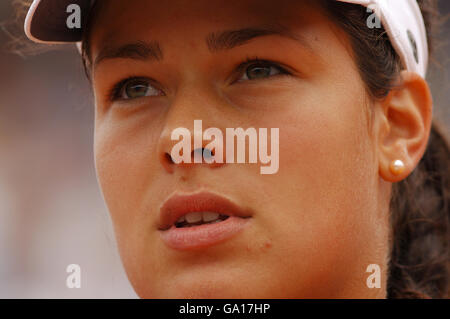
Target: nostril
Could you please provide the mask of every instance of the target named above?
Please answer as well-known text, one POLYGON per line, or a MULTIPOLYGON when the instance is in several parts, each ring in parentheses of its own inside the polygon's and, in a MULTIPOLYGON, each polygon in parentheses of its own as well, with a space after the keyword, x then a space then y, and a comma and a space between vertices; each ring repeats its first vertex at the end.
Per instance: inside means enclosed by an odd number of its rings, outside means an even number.
POLYGON ((173 164, 175 163, 172 158, 170 154, 166 152, 165 155, 166 160, 169 164, 173 164))
POLYGON ((210 150, 211 149, 205 148, 197 148, 192 151, 192 157, 195 158, 195 155, 198 154, 197 156, 198 156, 201 158, 205 158, 205 159, 213 157, 215 154, 215 152, 210 150))
POLYGON ((205 157, 206 158, 210 158, 214 156, 215 154, 215 150, 205 149, 207 148, 205 148, 203 153, 205 157))

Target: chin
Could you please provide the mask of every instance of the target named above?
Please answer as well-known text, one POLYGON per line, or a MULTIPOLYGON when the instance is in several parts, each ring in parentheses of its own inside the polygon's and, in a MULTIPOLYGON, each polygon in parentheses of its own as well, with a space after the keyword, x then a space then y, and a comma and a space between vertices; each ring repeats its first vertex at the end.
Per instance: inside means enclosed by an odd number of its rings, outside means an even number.
POLYGON ((144 287, 141 285, 134 286, 135 291, 140 298, 145 299, 225 299, 230 299, 251 298, 251 295, 248 295, 247 289, 242 289, 242 287, 231 286, 226 280, 222 281, 222 284, 216 281, 213 282, 206 279, 200 281, 192 282, 192 280, 181 282, 172 282, 160 285, 163 287, 157 289, 155 288, 144 287))

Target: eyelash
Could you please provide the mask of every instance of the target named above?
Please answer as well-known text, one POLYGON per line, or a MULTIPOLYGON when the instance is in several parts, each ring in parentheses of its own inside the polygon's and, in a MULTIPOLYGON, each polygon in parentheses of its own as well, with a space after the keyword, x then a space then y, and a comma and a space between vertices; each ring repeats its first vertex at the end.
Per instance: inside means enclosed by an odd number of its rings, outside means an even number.
POLYGON ((121 94, 125 84, 130 81, 139 80, 148 81, 148 78, 140 76, 131 76, 122 80, 115 84, 109 92, 108 95, 108 99, 111 101, 119 100, 120 99, 120 94, 121 94))
MULTIPOLYGON (((272 61, 261 59, 255 56, 256 57, 247 57, 244 62, 243 62, 236 67, 234 72, 242 76, 246 69, 251 66, 255 64, 261 64, 266 66, 278 68, 277 69, 281 73, 273 76, 280 76, 293 75, 278 63, 272 61)), ((140 76, 132 76, 124 79, 115 84, 109 92, 108 94, 108 98, 111 102, 119 99, 125 84, 130 81, 141 80, 151 82, 148 78, 140 76)), ((239 79, 232 81, 232 83, 239 82, 239 79)))
MULTIPOLYGON (((287 70, 278 63, 273 61, 268 60, 260 59, 256 56, 250 57, 248 56, 243 63, 239 64, 236 69, 238 74, 241 75, 244 73, 247 68, 251 66, 256 64, 260 64, 271 67, 275 67, 281 73, 275 76, 281 76, 292 75, 292 73, 287 70)), ((256 80, 251 80, 254 81, 258 81, 256 80)))

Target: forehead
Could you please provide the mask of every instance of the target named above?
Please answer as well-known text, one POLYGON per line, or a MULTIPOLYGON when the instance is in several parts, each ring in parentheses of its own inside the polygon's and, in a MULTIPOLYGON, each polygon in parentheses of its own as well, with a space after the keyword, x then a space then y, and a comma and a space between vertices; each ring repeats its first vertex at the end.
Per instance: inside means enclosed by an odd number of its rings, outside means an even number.
POLYGON ((96 10, 94 22, 90 31, 90 36, 93 52, 97 45, 108 43, 154 38, 158 38, 158 40, 183 38, 189 41, 212 32, 227 29, 235 29, 258 25, 265 25, 278 23, 292 30, 305 29, 319 19, 324 18, 319 7, 320 1, 286 0, 208 0, 197 0, 193 1, 179 0, 153 1, 145 0, 117 0, 113 1, 101 1, 96 10))

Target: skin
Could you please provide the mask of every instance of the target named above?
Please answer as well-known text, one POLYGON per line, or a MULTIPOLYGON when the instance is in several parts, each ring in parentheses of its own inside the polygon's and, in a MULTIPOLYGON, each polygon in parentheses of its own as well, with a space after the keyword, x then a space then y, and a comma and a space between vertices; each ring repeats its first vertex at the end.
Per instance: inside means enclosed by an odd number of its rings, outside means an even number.
POLYGON ((397 88, 381 101, 373 101, 369 98, 354 61, 348 37, 310 1, 281 0, 276 2, 255 0, 237 1, 155 1, 135 0, 132 5, 127 1, 112 1, 104 4, 92 27, 90 38, 92 62, 107 45, 118 45, 138 41, 158 41, 165 57, 161 61, 123 58, 107 59, 91 68, 96 105, 94 150, 98 180, 112 219, 122 260, 129 279, 138 295, 144 298, 386 298, 386 277, 389 252, 389 203, 391 184, 407 177, 423 155, 430 131, 432 103, 427 83, 414 73, 403 71, 397 88), (225 242, 200 250, 182 252, 167 247, 160 238, 157 228, 159 208, 165 199, 175 192, 194 192, 208 190, 222 195, 253 212, 250 226, 225 242), (172 164, 166 156, 176 142, 171 140, 170 133, 179 126, 193 130, 194 119, 203 120, 203 128, 216 127, 224 131, 228 127, 280 128, 280 170, 274 175, 261 175, 256 164, 172 164), (211 32, 270 24, 282 23, 304 43, 276 35, 259 37, 227 51, 209 52, 204 38, 211 32), (149 77, 164 95, 112 101, 107 94, 116 83, 129 76, 149 77), (256 80, 230 81, 243 76, 235 68, 247 58, 256 56, 260 59, 278 62, 287 67, 292 75, 276 75, 256 80), (368 264, 378 264, 381 269, 381 288, 369 289, 366 284, 368 264), (388 166, 395 159, 402 159, 407 166, 401 175, 393 175, 388 166))

